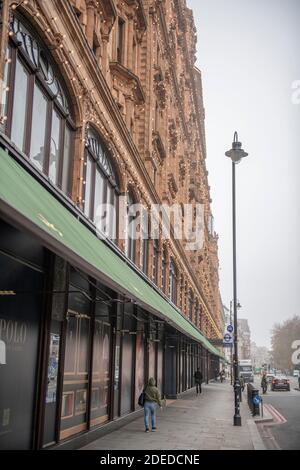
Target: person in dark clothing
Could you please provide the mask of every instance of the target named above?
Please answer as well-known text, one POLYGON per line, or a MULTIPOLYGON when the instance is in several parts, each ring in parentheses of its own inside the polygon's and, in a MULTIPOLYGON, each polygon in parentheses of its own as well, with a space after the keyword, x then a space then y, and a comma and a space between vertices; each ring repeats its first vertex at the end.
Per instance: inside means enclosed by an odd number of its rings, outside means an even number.
POLYGON ((201 386, 203 377, 201 372, 199 368, 198 367, 194 374, 194 376, 196 387, 196 391, 197 395, 199 392, 201 395, 202 390, 201 386))
POLYGON ((267 387, 268 387, 267 381, 266 372, 263 372, 263 375, 261 381, 261 385, 263 393, 264 395, 267 391, 267 387))
POLYGON ((144 390, 144 413, 145 431, 149 433, 149 419, 151 414, 152 433, 156 431, 156 411, 157 405, 162 409, 162 404, 160 394, 158 389, 155 385, 155 379, 151 377, 148 382, 148 384, 144 390))
POLYGON ((240 383, 241 391, 243 392, 245 388, 245 384, 244 377, 242 376, 240 376, 240 383))

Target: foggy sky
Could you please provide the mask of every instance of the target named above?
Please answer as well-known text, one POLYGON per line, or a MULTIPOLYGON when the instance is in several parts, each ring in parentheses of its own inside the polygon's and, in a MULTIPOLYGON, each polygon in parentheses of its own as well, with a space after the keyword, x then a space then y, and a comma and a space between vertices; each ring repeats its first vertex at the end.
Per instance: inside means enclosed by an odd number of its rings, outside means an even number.
POLYGON ((237 185, 237 236, 238 298, 242 306, 239 317, 248 319, 253 340, 259 345, 270 346, 270 331, 274 323, 299 313, 300 271, 300 252, 298 244, 300 237, 299 215, 300 211, 299 182, 300 178, 300 104, 292 104, 292 83, 300 78, 300 0, 187 0, 188 6, 193 9, 197 30, 197 65, 202 72, 205 111, 206 115, 207 162, 216 230, 219 234, 220 284, 223 301, 228 307, 232 294, 232 242, 231 219, 231 162, 223 153, 231 147, 234 131, 237 130, 244 149, 249 155, 236 167, 237 185))

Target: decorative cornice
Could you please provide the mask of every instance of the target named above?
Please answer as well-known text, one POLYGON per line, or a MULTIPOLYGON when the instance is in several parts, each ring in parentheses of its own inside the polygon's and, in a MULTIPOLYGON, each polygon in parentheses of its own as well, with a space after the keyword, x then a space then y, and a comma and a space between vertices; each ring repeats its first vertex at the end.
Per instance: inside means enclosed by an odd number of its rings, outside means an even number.
MULTIPOLYGON (((111 24, 113 25, 114 22, 117 17, 117 12, 114 1, 112 0, 102 0, 101 3, 102 4, 98 6, 98 10, 104 12, 104 16, 106 20, 110 20, 111 24)), ((98 3, 99 4, 98 0, 96 3, 97 4, 98 3)))
POLYGON ((147 29, 147 20, 142 0, 124 0, 128 6, 135 6, 136 14, 136 16, 140 29, 144 31, 147 29))
POLYGON ((122 80, 129 82, 133 87, 133 91, 135 99, 138 104, 143 104, 145 101, 145 96, 140 80, 136 75, 123 65, 119 62, 110 62, 110 69, 113 76, 118 76, 122 80))

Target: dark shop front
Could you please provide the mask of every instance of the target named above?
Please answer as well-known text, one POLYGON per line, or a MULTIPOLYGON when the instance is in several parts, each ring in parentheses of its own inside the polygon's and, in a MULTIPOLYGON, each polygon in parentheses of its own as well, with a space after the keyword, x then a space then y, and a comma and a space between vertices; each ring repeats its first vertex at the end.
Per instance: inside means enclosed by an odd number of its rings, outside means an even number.
POLYGON ((134 418, 141 410, 136 401, 148 377, 154 376, 163 397, 173 397, 194 386, 193 375, 196 368, 201 367, 206 380, 212 378, 220 354, 176 308, 122 258, 94 234, 9 155, 1 149, 0 171, 0 364, 0 449, 75 448, 95 438, 115 423, 134 418))

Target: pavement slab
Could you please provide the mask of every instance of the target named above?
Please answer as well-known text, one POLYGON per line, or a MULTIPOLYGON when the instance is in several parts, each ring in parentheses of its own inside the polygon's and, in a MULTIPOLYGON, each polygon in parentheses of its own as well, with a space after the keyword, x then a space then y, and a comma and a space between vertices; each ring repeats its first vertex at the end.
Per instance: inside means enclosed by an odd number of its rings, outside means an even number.
POLYGON ((214 382, 203 386, 203 394, 197 396, 194 389, 181 395, 178 400, 167 400, 166 405, 162 410, 157 410, 157 432, 144 433, 144 418, 139 417, 133 421, 85 446, 80 450, 170 450, 174 449, 191 450, 224 450, 241 449, 246 450, 265 449, 256 425, 249 411, 245 393, 241 405, 242 427, 234 427, 232 423, 234 410, 233 397, 233 390, 229 383, 218 383, 214 382))

